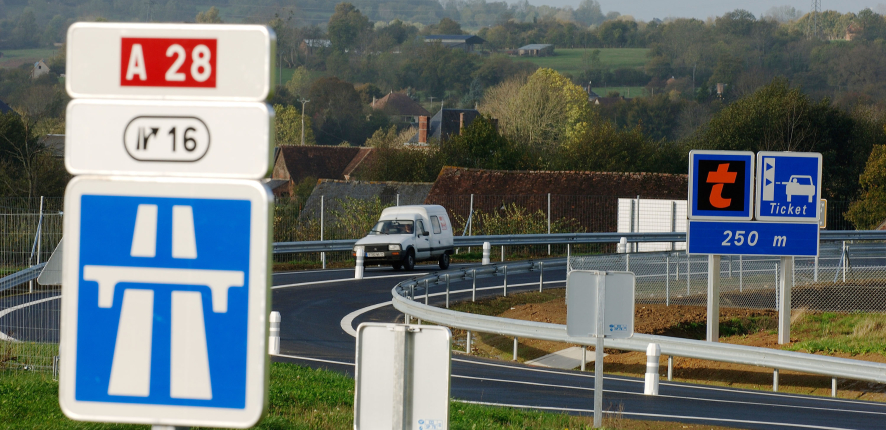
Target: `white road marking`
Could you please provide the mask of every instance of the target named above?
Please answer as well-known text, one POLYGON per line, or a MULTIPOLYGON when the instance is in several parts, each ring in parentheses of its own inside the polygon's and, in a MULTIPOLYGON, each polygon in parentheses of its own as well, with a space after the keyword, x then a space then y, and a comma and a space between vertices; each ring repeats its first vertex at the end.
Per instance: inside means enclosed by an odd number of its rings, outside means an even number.
POLYGON ((348 314, 341 320, 340 325, 343 330, 347 333, 353 337, 357 336, 356 330, 353 327, 353 320, 358 316, 366 312, 383 307, 387 306, 392 305, 392 301, 381 303, 367 307, 362 308, 348 314))
POLYGON ((321 359, 290 355, 278 354, 270 354, 271 356, 275 356, 296 359, 310 361, 314 361, 335 364, 352 366, 356 365, 354 363, 342 362, 338 361, 321 359))
MULTIPOLYGON (((322 281, 317 281, 274 286, 270 289, 277 289, 312 285, 327 284, 331 283, 355 281, 361 281, 353 278, 345 278, 343 279, 338 279, 322 281)), ((407 274, 365 277, 361 280, 372 279, 396 278, 399 277, 410 277, 426 275, 428 273, 410 273, 407 274)))
MULTIPOLYGON (((809 425, 760 421, 731 419, 688 416, 657 414, 616 411, 602 411, 605 413, 656 418, 665 418, 677 420, 702 420, 728 423, 751 424, 759 424, 776 426, 805 428, 827 430, 849 430, 845 428, 809 425)), ((527 409, 544 410, 568 412, 581 412, 593 415, 593 410, 573 408, 551 407, 485 402, 472 401, 453 399, 455 402, 490 406, 507 407, 527 409)))
MULTIPOLYGON (((0 318, 20 309, 34 305, 52 300, 61 299, 61 294, 56 296, 50 297, 29 302, 22 304, 9 308, 0 311, 0 318)), ((14 338, 7 335, 0 330, 0 340, 10 341, 17 342, 18 340, 14 338)))

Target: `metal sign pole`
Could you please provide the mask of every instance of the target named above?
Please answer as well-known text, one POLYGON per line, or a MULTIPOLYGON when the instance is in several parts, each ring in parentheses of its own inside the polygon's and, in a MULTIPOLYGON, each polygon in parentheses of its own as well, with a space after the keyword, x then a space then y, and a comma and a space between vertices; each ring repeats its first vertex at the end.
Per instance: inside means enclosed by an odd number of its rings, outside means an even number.
POLYGON ((406 369, 407 367, 407 326, 398 325, 392 327, 395 337, 394 341, 393 380, 392 426, 392 430, 405 430, 408 422, 405 415, 407 408, 405 407, 407 383, 406 381, 407 375, 406 369))
POLYGON ((594 392, 594 428, 602 428, 602 423, 603 380, 604 342, 604 318, 605 296, 605 280, 606 276, 605 272, 601 272, 598 276, 599 280, 597 295, 597 317, 595 335, 595 359, 594 392))
POLYGON ((778 344, 785 344, 790 342, 791 299, 791 291, 793 284, 793 276, 791 276, 794 268, 794 258, 789 256, 783 257, 781 259, 779 278, 779 289, 778 293, 780 297, 778 305, 778 344))
POLYGON ((717 255, 708 255, 708 286, 707 309, 707 341, 714 342, 718 342, 719 332, 719 301, 720 279, 720 262, 721 256, 717 255))

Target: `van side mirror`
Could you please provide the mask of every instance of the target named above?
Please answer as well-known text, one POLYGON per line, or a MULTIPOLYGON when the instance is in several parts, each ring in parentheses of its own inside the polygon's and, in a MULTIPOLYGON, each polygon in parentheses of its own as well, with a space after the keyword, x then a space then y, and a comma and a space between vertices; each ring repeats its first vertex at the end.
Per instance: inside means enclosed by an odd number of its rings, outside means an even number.
POLYGON ((429 236, 429 232, 427 231, 425 231, 421 234, 424 236, 429 236))

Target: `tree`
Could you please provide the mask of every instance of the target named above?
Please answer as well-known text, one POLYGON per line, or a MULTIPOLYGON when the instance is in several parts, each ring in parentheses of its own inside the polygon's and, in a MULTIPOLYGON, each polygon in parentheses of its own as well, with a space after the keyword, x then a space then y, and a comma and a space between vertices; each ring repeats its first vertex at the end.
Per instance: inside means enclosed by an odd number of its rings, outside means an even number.
MULTIPOLYGON (((274 105, 275 117, 276 146, 282 146, 289 145, 294 146, 301 145, 302 140, 302 115, 298 108, 292 106, 274 105)), ((316 144, 311 124, 311 118, 305 115, 304 120, 305 127, 304 130, 304 139, 305 145, 314 145, 316 144)))
POLYGON ((448 17, 443 17, 437 25, 432 31, 437 34, 450 35, 459 35, 463 34, 462 28, 459 23, 448 17))
POLYGON ((518 169, 519 151, 506 138, 500 135, 490 118, 480 115, 459 135, 453 136, 446 141, 441 143, 441 154, 443 165, 460 167, 505 170, 518 169))
POLYGON ((329 20, 328 27, 328 32, 333 48, 339 51, 344 51, 356 48, 360 43, 365 33, 371 29, 371 24, 366 16, 364 16, 352 3, 340 3, 335 6, 335 11, 329 20))
POLYGON ((317 80, 311 87, 309 94, 310 101, 307 105, 307 110, 311 115, 316 133, 317 144, 330 145, 336 145, 345 141, 354 144, 361 144, 365 138, 363 127, 365 120, 362 114, 363 108, 360 96, 352 84, 341 80, 335 77, 325 77, 317 80))
POLYGON ((20 49, 25 48, 33 48, 39 46, 40 42, 40 35, 33 9, 27 8, 19 17, 12 33, 13 46, 20 49))
POLYGON ((858 229, 867 230, 876 228, 886 220, 886 145, 878 145, 873 148, 864 171, 859 178, 862 194, 860 198, 851 204, 846 216, 858 229))
POLYGON ((302 97, 306 96, 312 83, 309 72, 304 66, 300 66, 295 69, 292 76, 289 81, 286 82, 285 87, 293 96, 302 97))
POLYGON ((14 112, 9 112, 0 115, 0 191, 3 195, 30 198, 42 195, 58 196, 63 194, 64 187, 68 177, 60 161, 53 158, 39 142, 37 136, 34 132, 34 121, 29 118, 20 116, 14 112))
POLYGON ((219 15, 219 10, 215 6, 211 6, 207 11, 202 11, 197 14, 195 20, 196 23, 223 23, 219 15))
POLYGON ((587 26, 595 24, 599 24, 603 22, 605 18, 601 11, 601 7, 599 2, 595 0, 582 0, 574 13, 574 16, 577 21, 587 26))

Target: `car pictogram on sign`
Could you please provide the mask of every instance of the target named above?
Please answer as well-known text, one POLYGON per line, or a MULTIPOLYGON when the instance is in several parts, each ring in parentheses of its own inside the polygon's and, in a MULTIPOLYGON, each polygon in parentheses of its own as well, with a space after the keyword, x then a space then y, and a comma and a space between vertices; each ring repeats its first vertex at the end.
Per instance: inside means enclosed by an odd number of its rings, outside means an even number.
POLYGON ((792 201, 792 196, 803 196, 808 197, 808 203, 811 203, 816 193, 816 188, 810 175, 793 175, 788 182, 783 182, 782 184, 786 185, 786 194, 788 203, 792 201))

